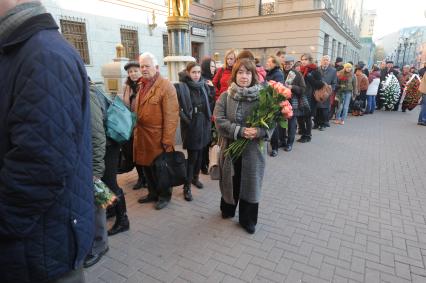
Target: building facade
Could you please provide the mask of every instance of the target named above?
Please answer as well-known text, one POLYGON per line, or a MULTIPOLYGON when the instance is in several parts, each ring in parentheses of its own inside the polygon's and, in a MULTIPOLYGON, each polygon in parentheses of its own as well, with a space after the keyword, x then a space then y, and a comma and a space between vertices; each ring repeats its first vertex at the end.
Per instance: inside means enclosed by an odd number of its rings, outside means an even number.
MULTIPOLYGON (((168 54, 167 15, 167 1, 161 0, 95 0, 91 1, 79 0, 42 0, 43 5, 53 16, 65 38, 75 47, 82 57, 89 75, 94 81, 102 82, 101 70, 102 66, 112 61, 116 54, 115 46, 121 42, 125 48, 125 56, 132 60, 137 60, 139 54, 147 51, 152 53, 158 58, 162 75, 167 76, 167 67, 163 60, 168 54)), ((211 53, 212 43, 212 36, 213 0, 198 0, 191 3, 190 37, 193 57, 198 58, 211 53)))
POLYGON ((385 46, 385 49, 387 56, 386 58, 394 61, 395 65, 401 66, 406 65, 413 66, 417 68, 422 67, 422 62, 426 61, 426 26, 416 26, 402 29, 397 32, 387 35, 380 39, 379 38, 378 44, 385 46))
POLYGON ((324 55, 331 55, 333 62, 336 57, 343 57, 344 61, 358 62, 361 46, 359 40, 359 36, 361 20, 362 0, 347 1, 339 0, 320 1, 316 0, 252 0, 236 1, 215 1, 215 18, 213 22, 214 30, 214 50, 223 55, 227 50, 232 48, 240 50, 246 49, 251 51, 264 63, 268 55, 274 54, 279 50, 284 51, 297 57, 304 53, 311 53, 315 59, 319 60, 324 55))
POLYGON ((361 49, 360 54, 360 61, 363 61, 369 68, 375 63, 374 61, 375 49, 375 45, 372 39, 374 33, 375 21, 377 15, 375 10, 367 10, 362 13, 361 25, 360 36, 361 49))

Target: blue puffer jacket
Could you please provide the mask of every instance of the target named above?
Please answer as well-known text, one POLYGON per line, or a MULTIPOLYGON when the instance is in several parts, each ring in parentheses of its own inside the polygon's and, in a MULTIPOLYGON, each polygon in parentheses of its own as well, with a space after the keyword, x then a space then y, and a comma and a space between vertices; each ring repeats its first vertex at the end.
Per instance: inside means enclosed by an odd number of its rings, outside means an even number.
POLYGON ((91 246, 94 227, 94 212, 90 123, 90 98, 86 70, 78 54, 60 35, 58 28, 50 14, 42 14, 28 20, 13 32, 7 39, 0 43, 0 282, 45 282, 59 277, 71 270, 80 267, 91 246))

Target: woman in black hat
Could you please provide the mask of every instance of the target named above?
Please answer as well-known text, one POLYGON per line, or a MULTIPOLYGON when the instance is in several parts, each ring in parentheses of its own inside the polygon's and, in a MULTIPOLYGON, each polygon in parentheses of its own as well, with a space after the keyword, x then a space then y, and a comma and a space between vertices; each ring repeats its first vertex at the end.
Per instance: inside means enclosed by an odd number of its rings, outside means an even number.
MULTIPOLYGON (((128 77, 124 87, 123 100, 126 106, 133 112, 135 112, 136 98, 138 94, 139 90, 139 85, 138 81, 141 76, 140 67, 139 63, 135 61, 129 61, 124 67, 128 74, 128 77)), ((122 145, 123 154, 125 155, 126 160, 133 162, 133 136, 128 142, 122 145)), ((144 176, 142 167, 135 165, 138 173, 138 180, 132 189, 137 190, 147 186, 146 180, 144 176)))

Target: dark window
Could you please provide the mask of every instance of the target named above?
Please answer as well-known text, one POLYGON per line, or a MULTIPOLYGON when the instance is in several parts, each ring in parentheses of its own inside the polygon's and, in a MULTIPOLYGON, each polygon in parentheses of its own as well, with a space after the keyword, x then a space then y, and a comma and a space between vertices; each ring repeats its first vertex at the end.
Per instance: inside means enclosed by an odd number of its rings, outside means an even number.
MULTIPOLYGON (((168 38, 168 34, 163 34, 162 39, 163 37, 163 57, 167 57, 169 55, 168 38)), ((166 61, 164 64, 166 65, 166 61)))
POLYGON ((137 30, 122 28, 120 29, 121 39, 121 43, 123 44, 125 51, 125 56, 131 60, 138 60, 139 54, 138 34, 137 30))
POLYGON ((82 59, 85 64, 90 64, 90 59, 89 55, 88 46, 87 36, 85 23, 81 22, 66 20, 61 19, 60 22, 61 30, 64 37, 70 44, 74 46, 79 53, 82 59))

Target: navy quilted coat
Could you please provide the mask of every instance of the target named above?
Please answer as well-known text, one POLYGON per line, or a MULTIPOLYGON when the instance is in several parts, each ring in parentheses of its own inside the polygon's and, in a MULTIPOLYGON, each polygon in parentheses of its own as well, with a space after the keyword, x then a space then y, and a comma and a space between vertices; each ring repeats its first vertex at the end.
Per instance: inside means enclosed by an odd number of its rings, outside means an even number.
POLYGON ((91 246, 93 237, 94 217, 94 207, 92 183, 92 163, 90 125, 90 98, 85 68, 78 54, 63 38, 50 14, 42 14, 26 21, 6 39, 0 42, 0 282, 45 282, 59 277, 73 269, 80 267, 91 246))

